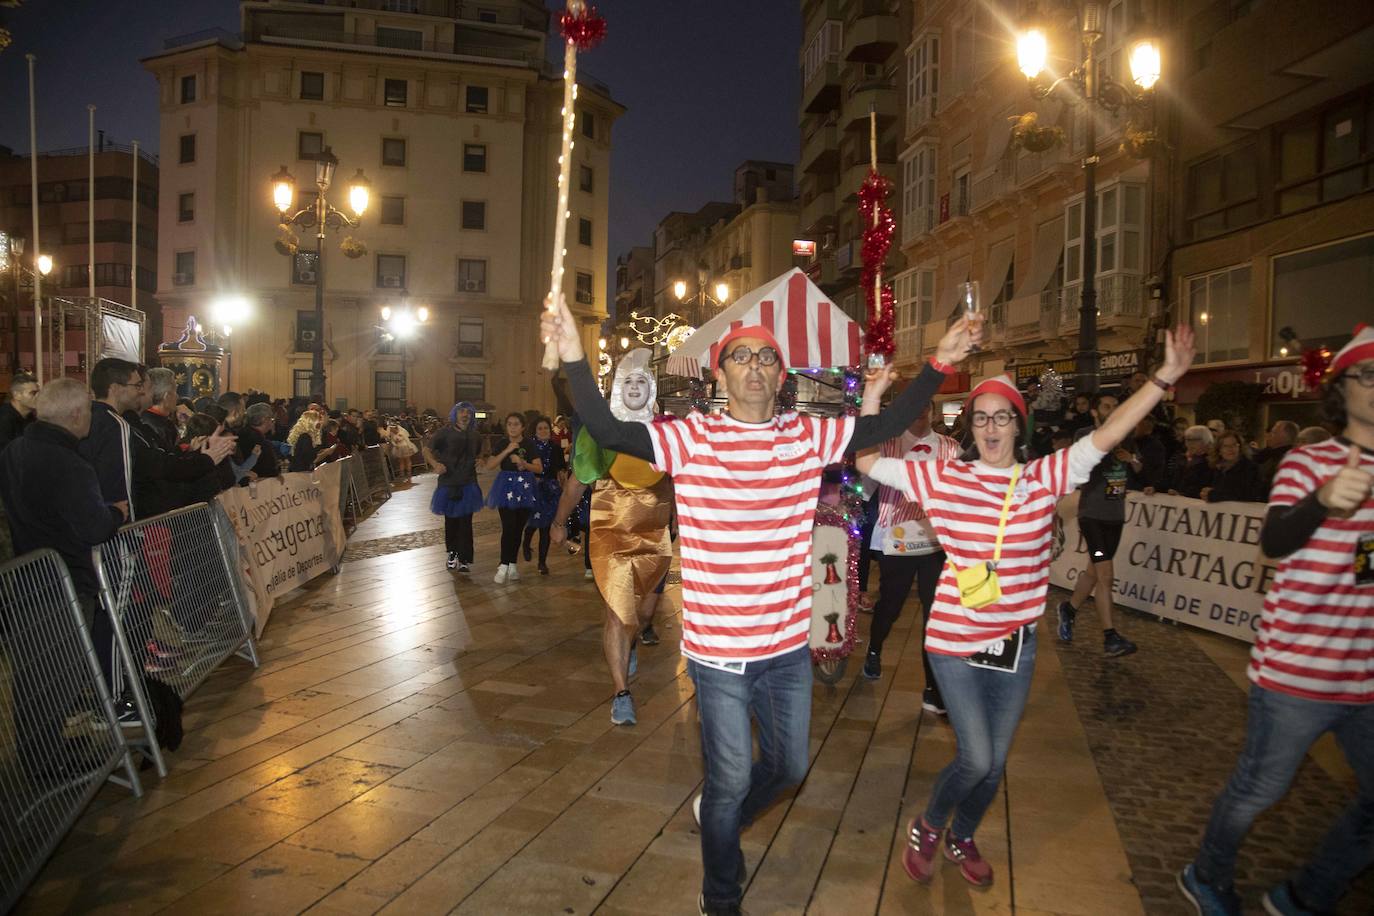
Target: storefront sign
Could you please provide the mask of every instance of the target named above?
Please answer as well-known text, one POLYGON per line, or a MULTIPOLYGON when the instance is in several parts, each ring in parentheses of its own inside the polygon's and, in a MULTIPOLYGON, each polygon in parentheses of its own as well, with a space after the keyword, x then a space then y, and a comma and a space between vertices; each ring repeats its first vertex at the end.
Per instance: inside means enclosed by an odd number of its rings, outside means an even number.
MULTIPOLYGON (((1145 363, 1143 351, 1139 349, 1109 353, 1104 353, 1099 356, 1099 380, 1104 383, 1115 383, 1127 378, 1137 371, 1141 371, 1145 363)), ((1037 378, 1047 370, 1052 368, 1071 382, 1077 371, 1076 361, 1070 357, 1061 360, 1018 364, 1015 369, 1015 377, 1018 384, 1037 378)))
POLYGON ((1301 364, 1286 363, 1241 366, 1212 370, 1193 370, 1177 382, 1176 400, 1181 403, 1191 404, 1196 402, 1204 390, 1212 384, 1235 381, 1248 382, 1261 385, 1260 400, 1265 401, 1314 400, 1320 397, 1320 392, 1309 387, 1303 377, 1303 370, 1301 364))
POLYGON ((792 242, 792 252, 795 257, 814 257, 817 249, 817 243, 813 240, 803 240, 799 239, 792 242))
MULTIPOLYGON (((1258 543, 1266 507, 1264 503, 1208 502, 1182 497, 1129 493, 1126 522, 1114 564, 1114 600, 1121 605, 1254 643, 1266 594, 1277 568, 1261 554, 1258 543)), ((1076 519, 1076 500, 1065 500, 1056 519, 1051 576, 1052 584, 1070 590, 1088 560, 1076 519)))
POLYGON ((277 596, 282 595, 338 565, 347 541, 340 509, 341 462, 331 462, 320 466, 314 473, 293 473, 258 481, 250 487, 234 487, 217 496, 232 524, 240 547, 241 566, 251 590, 256 620, 256 636, 261 636, 277 596))

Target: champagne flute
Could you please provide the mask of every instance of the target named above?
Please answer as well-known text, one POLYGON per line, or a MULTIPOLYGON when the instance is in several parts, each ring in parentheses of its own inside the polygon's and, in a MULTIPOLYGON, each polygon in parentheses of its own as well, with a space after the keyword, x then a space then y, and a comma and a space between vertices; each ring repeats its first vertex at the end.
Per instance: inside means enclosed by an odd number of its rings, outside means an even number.
MULTIPOLYGON (((964 316, 971 324, 982 319, 980 298, 978 281, 969 281, 958 284, 959 300, 964 312, 964 316)), ((978 352, 982 348, 976 345, 970 348, 970 352, 978 352)))

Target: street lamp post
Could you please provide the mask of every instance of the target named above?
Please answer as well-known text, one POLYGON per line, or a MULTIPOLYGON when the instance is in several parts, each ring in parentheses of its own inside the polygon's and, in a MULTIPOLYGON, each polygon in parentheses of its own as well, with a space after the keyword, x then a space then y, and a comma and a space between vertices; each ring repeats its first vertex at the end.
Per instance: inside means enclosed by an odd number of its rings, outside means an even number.
POLYGON ((283 229, 292 225, 316 229, 315 300, 315 336, 312 343, 311 398, 316 403, 325 404, 325 376, 323 356, 324 309, 324 242, 326 229, 357 228, 369 203, 370 185, 360 168, 349 184, 349 207, 354 212, 352 217, 328 203, 325 195, 332 183, 338 161, 328 146, 316 157, 315 172, 316 198, 312 204, 291 212, 295 202, 295 182, 284 165, 271 179, 274 204, 281 215, 283 229))
MULTIPOLYGON (((1134 90, 1099 72, 1096 45, 1103 35, 1101 6, 1091 1, 1079 10, 1080 35, 1084 53, 1078 67, 1047 84, 1043 79, 1049 60, 1050 45, 1045 28, 1032 23, 1017 39, 1018 67, 1027 78, 1032 95, 1040 100, 1062 87, 1073 87, 1068 98, 1087 110, 1084 126, 1084 157, 1081 164, 1084 178, 1082 279, 1076 371, 1079 392, 1095 392, 1098 386, 1097 310, 1096 168, 1098 164, 1096 123, 1092 109, 1098 107, 1113 113, 1123 109, 1147 111, 1152 100, 1153 89, 1161 74, 1161 59, 1157 42, 1142 36, 1131 44, 1128 56, 1134 90)), ((1013 137, 1030 151, 1043 151, 1059 141, 1058 130, 1036 127, 1034 115, 1021 118, 1023 125, 1013 130, 1013 137)), ((1137 149, 1153 149, 1154 135, 1141 132, 1132 137, 1137 149)))
POLYGON ((691 323, 698 326, 709 318, 704 313, 708 304, 722 309, 727 303, 730 292, 728 284, 718 281, 714 286, 714 297, 708 291, 709 283, 709 271, 702 267, 698 267, 698 275, 697 292, 692 296, 687 296, 687 282, 680 278, 673 283, 673 294, 678 301, 683 303, 692 302, 696 308, 691 323))
POLYGON ((398 341, 400 346, 401 366, 402 409, 409 400, 408 383, 408 354, 406 342, 416 336, 427 322, 430 316, 430 309, 423 305, 412 311, 408 304, 394 308, 384 305, 379 312, 383 323, 378 328, 386 341, 398 341))

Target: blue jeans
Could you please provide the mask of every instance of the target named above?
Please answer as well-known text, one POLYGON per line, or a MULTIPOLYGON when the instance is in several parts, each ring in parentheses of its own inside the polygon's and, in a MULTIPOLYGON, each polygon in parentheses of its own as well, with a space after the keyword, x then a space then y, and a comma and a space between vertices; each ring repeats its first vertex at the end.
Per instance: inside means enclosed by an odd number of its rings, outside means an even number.
POLYGON ((739 842, 740 833, 784 790, 803 781, 808 768, 812 673, 810 650, 802 648, 768 660, 747 663, 744 674, 729 673, 688 659, 688 672, 695 685, 700 719, 705 776, 700 816, 704 875, 703 895, 707 904, 717 906, 739 904, 742 892, 739 880, 743 858, 739 842), (751 717, 758 719, 759 760, 753 760, 751 717))
POLYGON ((1293 889, 1306 908, 1318 911, 1332 910, 1348 889, 1350 882, 1374 860, 1374 704, 1352 705, 1309 700, 1252 685, 1249 696, 1246 741, 1233 772, 1215 804, 1194 866, 1200 880, 1224 889, 1233 885, 1237 852, 1256 817, 1286 794, 1296 773, 1312 744, 1324 733, 1331 730, 1358 779, 1358 795, 1328 832, 1309 862, 1291 879, 1293 889))
POLYGON ((971 667, 963 657, 930 654, 930 661, 957 740, 956 757, 936 778, 924 815, 931 827, 942 828, 953 814, 950 833, 961 840, 971 838, 992 801, 1000 783, 1012 739, 1025 709, 1036 656, 1035 630, 1023 631, 1023 647, 1017 672, 1011 673, 971 667))

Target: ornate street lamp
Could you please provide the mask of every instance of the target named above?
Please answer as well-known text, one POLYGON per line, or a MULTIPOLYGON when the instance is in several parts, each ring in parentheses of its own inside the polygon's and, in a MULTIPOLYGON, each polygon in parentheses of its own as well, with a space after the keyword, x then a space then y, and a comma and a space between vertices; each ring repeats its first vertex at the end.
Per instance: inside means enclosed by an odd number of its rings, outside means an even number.
MULTIPOLYGON (((296 250, 294 239, 289 238, 289 227, 293 225, 316 229, 315 292, 315 317, 316 331, 312 346, 311 399, 318 403, 325 404, 325 377, 323 355, 324 315, 324 243, 326 228, 339 229, 358 227, 370 201, 370 184, 360 168, 349 184, 348 198, 352 216, 330 205, 325 196, 332 183, 338 161, 328 146, 315 159, 315 184, 317 191, 314 201, 301 209, 291 212, 295 204, 295 181, 285 166, 270 179, 273 202, 281 217, 281 227, 289 240, 279 244, 279 250, 284 249, 294 257, 296 250)), ((341 247, 347 257, 359 257, 367 251, 364 245, 350 237, 343 240, 341 247)))
MULTIPOLYGON (((1130 116, 1121 149, 1136 158, 1147 158, 1163 145, 1153 131, 1141 125, 1152 109, 1153 91, 1162 74, 1162 60, 1158 42, 1149 37, 1138 37, 1129 44, 1127 55, 1133 86, 1126 86, 1101 72, 1095 46, 1103 35, 1101 5, 1090 1, 1076 11, 1083 53, 1081 62, 1068 73, 1047 83, 1044 76, 1050 64, 1051 46, 1048 29, 1033 18, 1017 38, 1017 61, 1034 97, 1040 100, 1058 91, 1057 97, 1084 108, 1100 108, 1112 113, 1125 109, 1130 116)), ((1096 391, 1098 380, 1096 269, 1097 265, 1095 168, 1098 163, 1096 122, 1090 110, 1084 120, 1085 149, 1082 167, 1084 176, 1083 229, 1083 271, 1078 348, 1075 355, 1078 392, 1096 391)), ((1033 112, 1019 117, 1012 131, 1013 141, 1030 151, 1043 151, 1063 140, 1058 128, 1040 126, 1033 112)))
POLYGON ((730 295, 729 285, 724 282, 717 282, 712 289, 714 296, 708 291, 710 272, 705 266, 699 266, 698 271, 697 293, 689 297, 687 293, 688 283, 680 278, 673 283, 673 292, 676 299, 683 303, 694 302, 696 307, 692 316, 696 324, 702 324, 709 316, 705 313, 708 304, 718 309, 723 308, 728 302, 730 295))

